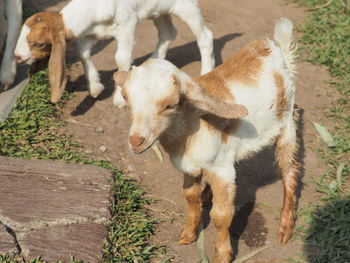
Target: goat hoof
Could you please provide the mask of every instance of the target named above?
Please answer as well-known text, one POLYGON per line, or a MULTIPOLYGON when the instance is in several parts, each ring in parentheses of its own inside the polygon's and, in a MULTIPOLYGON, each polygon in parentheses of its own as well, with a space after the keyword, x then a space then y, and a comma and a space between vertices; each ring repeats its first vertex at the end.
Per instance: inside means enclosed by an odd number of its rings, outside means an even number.
POLYGON ((9 89, 11 85, 12 84, 6 83, 0 83, 0 91, 5 91, 9 89))
POLYGON ((222 252, 220 253, 216 252, 214 258, 214 263, 229 263, 231 262, 232 254, 231 252, 222 252))
POLYGON ((104 89, 104 86, 100 83, 92 83, 90 87, 90 94, 93 98, 97 98, 101 93, 104 89))
POLYGON ((291 228, 284 227, 280 227, 278 237, 279 243, 284 244, 286 244, 292 236, 293 232, 291 228))
POLYGON ((179 238, 179 242, 178 243, 182 245, 187 245, 191 243, 196 240, 197 236, 195 232, 186 230, 185 228, 181 233, 179 238))

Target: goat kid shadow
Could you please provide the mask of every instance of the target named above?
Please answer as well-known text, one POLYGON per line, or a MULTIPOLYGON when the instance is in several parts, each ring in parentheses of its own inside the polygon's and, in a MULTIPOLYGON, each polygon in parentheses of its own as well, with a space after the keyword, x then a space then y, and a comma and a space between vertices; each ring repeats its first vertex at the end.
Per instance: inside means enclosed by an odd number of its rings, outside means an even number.
MULTIPOLYGON (((192 62, 201 60, 197 44, 194 41, 178 47, 170 48, 167 53, 167 59, 178 67, 181 68, 192 62)), ((99 71, 101 81, 105 88, 102 94, 96 99, 99 100, 104 100, 111 96, 112 96, 114 89, 113 74, 115 70, 109 71, 99 71)), ((226 43, 242 35, 241 33, 231 33, 214 40, 214 53, 216 65, 222 64, 222 57, 221 53, 226 43)), ((95 99, 90 96, 85 97, 71 114, 72 116, 83 115, 96 103, 95 99)), ((87 91, 87 85, 85 75, 81 75, 76 81, 68 83, 67 88, 68 92, 79 91, 87 91)), ((100 51, 112 41, 108 40, 99 42, 91 53, 95 54, 100 51)), ((146 61, 152 54, 148 54, 134 60, 134 65, 139 65, 146 61)), ((78 57, 72 55, 70 56, 69 63, 71 64, 77 61, 78 57)))
MULTIPOLYGON (((183 67, 190 63, 201 60, 200 54, 198 49, 197 42, 194 41, 178 47, 170 48, 167 53, 166 59, 173 63, 179 68, 183 67)), ((213 44, 215 61, 215 67, 223 63, 222 57, 221 53, 226 43, 238 37, 242 36, 242 33, 232 33, 223 36, 219 38, 213 40, 213 44)), ((152 54, 148 54, 144 56, 136 59, 134 62, 135 65, 140 65, 149 58, 152 54)))
MULTIPOLYGON (((234 252, 233 259, 237 256, 240 239, 245 242, 248 247, 261 247, 265 245, 268 230, 265 224, 265 219, 258 211, 254 210, 256 198, 256 191, 260 188, 280 180, 280 175, 278 167, 275 161, 275 146, 271 146, 265 148, 253 157, 246 160, 242 161, 235 165, 237 177, 236 182, 237 189, 234 203, 235 207, 235 213, 230 228, 231 244, 234 252), (248 230, 248 221, 250 226, 248 230)), ((296 159, 301 164, 300 171, 300 175, 296 192, 297 200, 299 200, 303 186, 301 181, 304 175, 304 151, 303 131, 304 127, 303 116, 303 110, 296 107, 295 111, 296 119, 297 136, 300 147, 296 159)), ((206 188, 202 193, 202 200, 204 200, 202 214, 204 229, 210 224, 210 211, 212 207, 210 186, 206 188)), ((284 198, 282 194, 280 200, 281 205, 284 198)), ((282 181, 279 187, 283 188, 282 181)), ((278 228, 278 224, 274 227, 278 228)))

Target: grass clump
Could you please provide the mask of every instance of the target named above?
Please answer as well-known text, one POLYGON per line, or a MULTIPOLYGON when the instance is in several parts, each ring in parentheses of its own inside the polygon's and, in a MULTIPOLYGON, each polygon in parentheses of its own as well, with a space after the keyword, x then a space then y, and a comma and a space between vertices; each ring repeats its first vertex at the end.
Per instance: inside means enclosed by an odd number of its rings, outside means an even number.
MULTIPOLYGON (((300 40, 302 58, 313 63, 326 66, 331 75, 329 95, 336 98, 335 102, 324 110, 327 119, 327 123, 332 123, 331 131, 334 137, 335 147, 320 147, 317 151, 322 159, 332 168, 327 176, 329 180, 335 179, 337 169, 342 162, 349 163, 350 159, 350 76, 350 54, 349 50, 350 44, 350 0, 288 0, 306 7, 310 13, 306 22, 297 29, 303 33, 300 40)), ((349 175, 350 169, 350 165, 345 165, 342 175, 349 175)))
MULTIPOLYGON (((47 72, 41 71, 34 76, 17 101, 7 120, 0 124, 0 155, 4 156, 13 157, 58 160, 75 163, 81 163, 103 167, 112 171, 114 175, 113 188, 115 197, 111 209, 112 219, 108 226, 108 236, 105 243, 102 262, 148 262, 156 252, 157 248, 147 243, 148 239, 155 229, 154 221, 147 215, 145 205, 151 201, 143 196, 143 191, 133 184, 131 180, 121 175, 116 167, 107 161, 95 160, 89 158, 81 152, 81 148, 78 144, 73 142, 71 137, 64 133, 60 128, 64 123, 59 119, 60 113, 59 108, 62 104, 55 107, 50 103, 50 96, 47 72)), ((46 262, 39 258, 31 261, 21 258, 13 258, 8 255, 1 255, 0 262, 12 263, 19 262, 46 262)), ((69 98, 65 94, 64 99, 69 98)))

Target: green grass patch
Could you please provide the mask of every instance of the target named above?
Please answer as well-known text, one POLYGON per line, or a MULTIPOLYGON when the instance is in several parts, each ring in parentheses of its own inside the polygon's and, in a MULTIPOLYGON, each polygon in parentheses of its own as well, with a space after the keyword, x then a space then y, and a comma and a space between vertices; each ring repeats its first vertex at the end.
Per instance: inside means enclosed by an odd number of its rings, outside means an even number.
MULTIPOLYGON (((108 226, 108 236, 105 242, 103 254, 103 262, 148 262, 157 251, 158 247, 147 243, 155 228, 155 221, 148 215, 145 207, 151 200, 144 197, 143 191, 139 188, 129 179, 120 174, 117 168, 107 161, 93 160, 82 153, 81 148, 77 143, 73 142, 71 137, 64 133, 60 128, 64 123, 58 118, 61 114, 59 107, 63 105, 53 106, 50 102, 50 96, 47 73, 44 71, 36 73, 18 100, 7 120, 0 124, 0 156, 57 160, 68 162, 88 164, 103 167, 112 171, 114 175, 114 202, 111 208, 112 219, 108 226)), ((7 255, 1 255, 0 262, 24 262, 26 259, 18 258, 14 259, 7 255)), ((27 262, 44 262, 40 258, 27 262)), ((69 98, 65 94, 64 99, 69 98)))
POLYGON ((330 147, 323 143, 315 150, 329 169, 322 174, 317 183, 316 190, 321 193, 319 205, 310 204, 305 211, 299 211, 305 213, 302 217, 307 224, 296 229, 303 236, 305 256, 310 263, 341 263, 350 262, 350 185, 349 181, 350 163, 350 55, 350 0, 286 0, 305 7, 308 13, 307 19, 304 24, 298 26, 297 30, 303 33, 300 39, 300 58, 318 65, 323 65, 329 70, 331 77, 327 94, 335 99, 333 104, 323 109, 325 117, 323 123, 331 133, 335 144, 330 147))
POLYGON ((324 263, 328 262, 337 263, 345 263, 350 262, 350 195, 347 196, 349 197, 332 201, 323 206, 319 206, 312 212, 312 221, 310 227, 307 232, 305 240, 305 249, 308 260, 313 263, 324 263))
MULTIPOLYGON (((326 122, 333 124, 329 128, 334 138, 335 143, 335 147, 327 147, 323 145, 317 149, 318 154, 327 165, 331 168, 327 176, 328 183, 336 179, 337 169, 342 162, 349 163, 350 159, 350 55, 350 0, 287 0, 308 8, 309 15, 307 21, 302 25, 298 26, 297 30, 303 33, 300 39, 302 45, 300 46, 301 58, 319 65, 323 65, 327 67, 332 77, 329 84, 330 88, 327 94, 336 98, 335 102, 324 110, 326 122)), ((342 174, 343 178, 348 178, 350 171, 350 166, 349 164, 344 167, 342 174)), ((340 195, 350 190, 345 187, 339 187, 336 192, 340 195)), ((335 193, 330 193, 333 198, 335 193)), ((324 187, 323 191, 328 191, 324 187)), ((322 185, 328 187, 328 184, 322 185)))

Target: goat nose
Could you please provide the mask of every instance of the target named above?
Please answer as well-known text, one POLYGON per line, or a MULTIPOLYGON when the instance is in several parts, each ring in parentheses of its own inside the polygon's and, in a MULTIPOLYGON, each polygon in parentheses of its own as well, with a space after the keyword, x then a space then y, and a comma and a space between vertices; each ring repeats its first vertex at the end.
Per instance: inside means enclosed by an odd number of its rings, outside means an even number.
POLYGON ((22 60, 23 62, 23 60, 21 56, 22 55, 19 55, 15 54, 16 61, 20 63, 22 60))
POLYGON ((139 146, 143 144, 145 140, 145 137, 139 136, 130 136, 129 140, 131 145, 135 147, 139 146))

